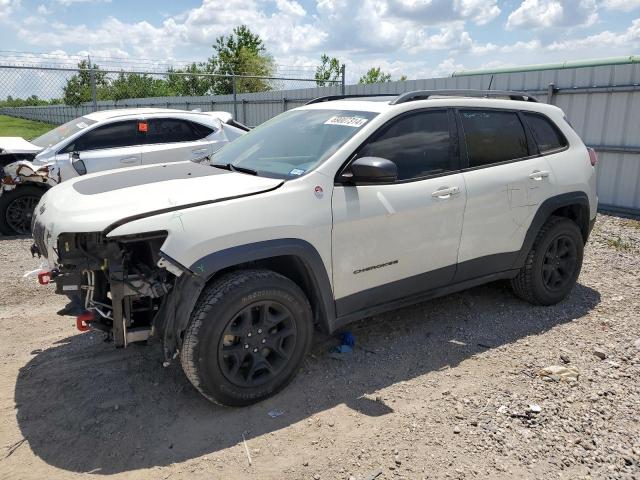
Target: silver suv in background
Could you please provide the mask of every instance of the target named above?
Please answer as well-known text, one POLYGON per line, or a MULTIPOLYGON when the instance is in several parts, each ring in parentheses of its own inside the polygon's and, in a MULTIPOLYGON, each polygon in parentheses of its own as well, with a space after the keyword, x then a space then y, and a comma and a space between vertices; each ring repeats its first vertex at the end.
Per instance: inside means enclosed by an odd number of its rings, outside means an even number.
POLYGON ((137 108, 99 111, 72 120, 30 141, 17 137, 0 137, 0 232, 6 235, 29 233, 33 209, 44 192, 51 187, 76 176, 113 169, 143 165, 190 160, 196 161, 206 158, 222 146, 246 132, 248 128, 234 121, 228 112, 203 112, 150 108, 137 108))

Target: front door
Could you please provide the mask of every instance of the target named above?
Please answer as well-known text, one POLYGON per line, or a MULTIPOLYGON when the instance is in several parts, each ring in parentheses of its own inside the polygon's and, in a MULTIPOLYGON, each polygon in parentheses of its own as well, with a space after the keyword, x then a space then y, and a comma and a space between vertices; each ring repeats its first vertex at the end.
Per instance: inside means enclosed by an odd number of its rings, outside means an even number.
POLYGON ((450 111, 430 109, 403 115, 386 125, 362 146, 352 159, 368 156, 381 157, 393 161, 398 166, 398 179, 394 184, 366 185, 339 185, 335 187, 332 200, 333 216, 332 249, 334 290, 338 315, 344 315, 444 285, 450 282, 454 276, 466 196, 462 175, 458 172, 457 151, 455 147, 455 128, 450 111))
POLYGON ((120 121, 103 125, 88 131, 76 139, 73 144, 66 147, 66 151, 78 152, 86 168, 87 173, 91 173, 119 168, 141 165, 141 144, 144 140, 143 135, 137 130, 137 121, 120 121))

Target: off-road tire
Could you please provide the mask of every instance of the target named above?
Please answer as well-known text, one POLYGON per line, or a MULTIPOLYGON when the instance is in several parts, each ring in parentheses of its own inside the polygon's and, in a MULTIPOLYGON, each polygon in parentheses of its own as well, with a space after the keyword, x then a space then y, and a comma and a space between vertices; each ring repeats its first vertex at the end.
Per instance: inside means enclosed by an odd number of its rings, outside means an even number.
POLYGON ((12 190, 5 191, 0 194, 0 232, 4 235, 25 235, 30 233, 30 219, 32 212, 27 213, 29 218, 25 220, 29 225, 25 231, 18 231, 11 226, 7 219, 8 209, 15 201, 32 202, 36 199, 34 208, 42 195, 44 194, 45 190, 36 186, 26 185, 18 186, 12 190))
POLYGON ((185 332, 180 356, 183 369, 187 377, 200 393, 214 403, 229 406, 243 406, 255 403, 278 392, 290 382, 297 372, 311 345, 313 329, 313 316, 307 297, 297 285, 286 277, 269 270, 239 270, 222 276, 204 289, 191 315, 189 324, 185 332), (295 325, 296 337, 290 358, 283 364, 281 371, 267 382, 256 386, 242 387, 235 384, 226 377, 219 356, 219 351, 222 347, 226 331, 235 316, 244 309, 259 302, 277 301, 287 308, 295 325))
POLYGON ((525 260, 524 265, 516 277, 511 280, 511 286, 516 295, 528 302, 537 305, 554 305, 569 295, 575 285, 581 269, 584 249, 584 241, 580 230, 577 224, 568 218, 552 216, 543 226, 538 233, 532 247, 525 260), (559 288, 552 290, 546 286, 543 277, 543 264, 545 260, 545 255, 553 242, 559 238, 563 238, 573 243, 575 247, 575 265, 571 273, 559 288))

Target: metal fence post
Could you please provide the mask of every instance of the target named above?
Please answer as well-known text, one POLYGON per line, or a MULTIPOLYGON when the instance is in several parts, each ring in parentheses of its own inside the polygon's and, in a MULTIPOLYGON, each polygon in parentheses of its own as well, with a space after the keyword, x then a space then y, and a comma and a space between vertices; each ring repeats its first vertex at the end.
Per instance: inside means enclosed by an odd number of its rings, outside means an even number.
POLYGON ((342 64, 341 69, 341 94, 344 95, 345 95, 345 84, 346 86, 345 79, 345 73, 346 67, 345 69, 345 64, 342 64))
POLYGON ((556 88, 554 83, 550 83, 548 86, 547 93, 547 103, 551 105, 553 105, 553 100, 554 96, 558 89, 556 88))
POLYGON ((93 111, 97 111, 97 98, 96 85, 95 72, 92 66, 91 61, 89 56, 88 58, 89 76, 92 102, 93 106, 93 111))
POLYGON ((233 103, 234 119, 236 120, 238 119, 237 102, 237 97, 236 80, 236 76, 232 74, 232 85, 233 103))

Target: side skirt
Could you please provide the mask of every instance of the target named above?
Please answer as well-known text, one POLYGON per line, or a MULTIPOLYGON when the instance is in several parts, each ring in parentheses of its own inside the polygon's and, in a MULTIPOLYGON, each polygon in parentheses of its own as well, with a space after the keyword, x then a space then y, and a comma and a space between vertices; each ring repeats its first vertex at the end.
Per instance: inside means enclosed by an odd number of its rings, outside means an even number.
POLYGON ((430 290, 367 308, 336 318, 330 331, 334 331, 339 328, 357 320, 422 302, 468 289, 477 286, 498 280, 514 278, 518 273, 520 269, 515 269, 491 274, 430 290))

